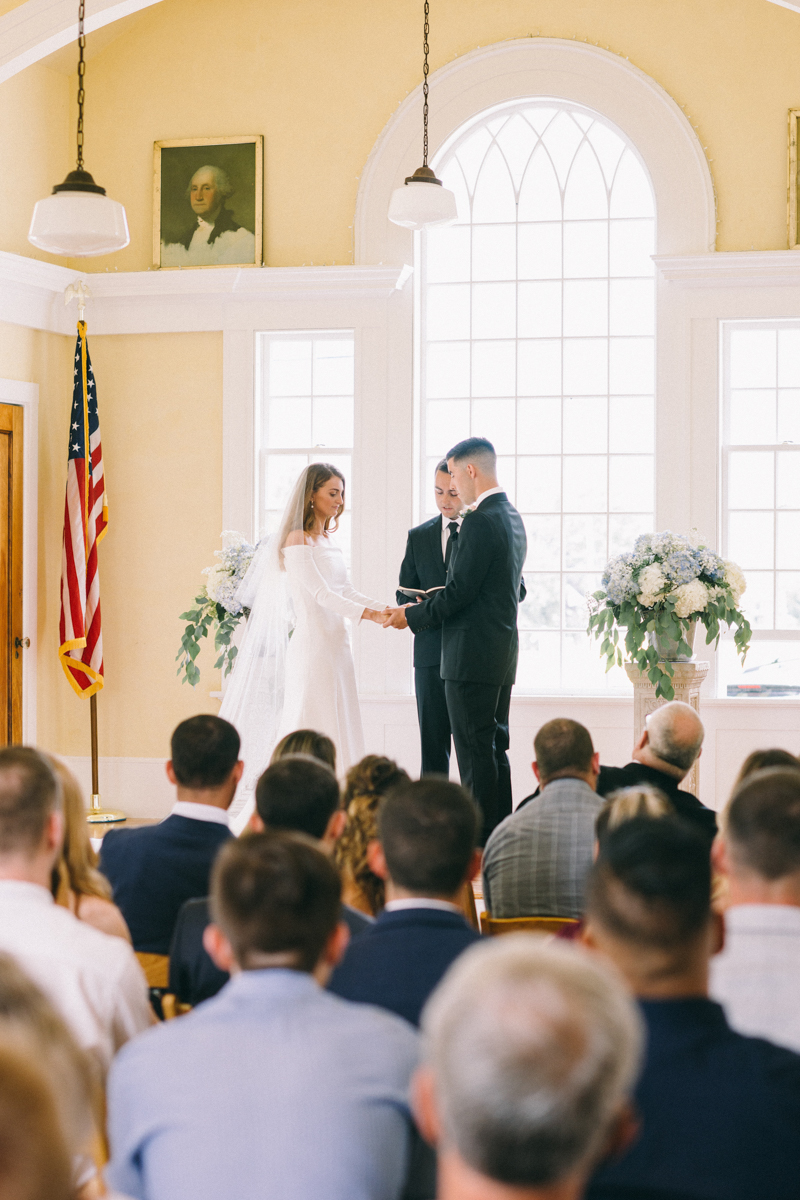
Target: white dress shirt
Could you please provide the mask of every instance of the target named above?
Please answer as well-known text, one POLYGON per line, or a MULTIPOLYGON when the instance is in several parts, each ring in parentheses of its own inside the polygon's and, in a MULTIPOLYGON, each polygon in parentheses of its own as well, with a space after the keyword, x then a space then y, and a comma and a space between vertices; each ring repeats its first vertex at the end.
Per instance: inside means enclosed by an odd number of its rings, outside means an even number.
POLYGON ((186 801, 177 801, 172 808, 170 815, 182 816, 190 819, 220 824, 229 827, 228 811, 212 805, 186 801))
POLYGON ((68 909, 56 905, 49 891, 36 883, 0 879, 0 951, 10 954, 57 1008, 80 1045, 94 1055, 105 1074, 116 1051, 131 1038, 153 1023, 146 981, 130 944, 122 938, 105 934, 76 918, 68 909))
POLYGON ((426 909, 458 913, 464 915, 462 910, 458 905, 433 898, 421 897, 410 897, 390 901, 385 904, 384 911, 388 912, 415 909, 426 909))
POLYGON ((710 993, 712 998, 722 1004, 732 1027, 740 1033, 762 1037, 800 1053, 800 907, 788 905, 747 904, 730 907, 725 914, 725 948, 710 962, 710 993))
POLYGON ((505 489, 498 485, 481 493, 473 503, 472 508, 474 510, 481 504, 483 500, 493 495, 503 493, 505 489))
POLYGON ((449 518, 442 512, 441 546, 443 559, 445 557, 447 544, 451 535, 448 527, 451 521, 456 521, 460 531, 463 517, 449 518))

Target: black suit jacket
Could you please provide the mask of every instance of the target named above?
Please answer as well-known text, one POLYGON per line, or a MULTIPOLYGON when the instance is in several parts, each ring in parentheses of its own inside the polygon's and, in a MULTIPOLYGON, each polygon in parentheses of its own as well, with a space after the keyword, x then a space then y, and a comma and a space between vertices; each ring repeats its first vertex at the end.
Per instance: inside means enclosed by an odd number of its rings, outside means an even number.
POLYGON ((114 899, 128 925, 136 951, 168 955, 174 928, 180 908, 187 899, 208 895, 212 864, 221 845, 232 836, 227 825, 172 815, 159 824, 136 829, 111 831, 104 836, 100 858, 100 869, 112 884, 114 899))
MULTIPOLYGON (((399 582, 401 587, 427 589, 446 584, 446 575, 441 547, 442 522, 440 514, 435 517, 409 530, 405 555, 400 569, 399 582)), ((414 640, 414 666, 439 666, 441 658, 442 634, 440 625, 419 631, 414 640)), ((415 602, 398 591, 397 598, 399 604, 404 605, 415 602)))
POLYGON ((527 544, 523 520, 502 491, 488 497, 463 519, 456 553, 451 556, 445 589, 430 599, 406 608, 407 622, 414 633, 442 625, 441 675, 443 679, 503 686, 514 683, 518 653, 517 613, 527 544))
POLYGON ((618 789, 633 786, 639 783, 648 783, 664 792, 679 816, 691 822, 713 840, 717 831, 717 823, 714 811, 706 807, 692 794, 680 788, 680 781, 656 769, 633 760, 623 768, 601 766, 597 786, 597 793, 604 797, 618 789))

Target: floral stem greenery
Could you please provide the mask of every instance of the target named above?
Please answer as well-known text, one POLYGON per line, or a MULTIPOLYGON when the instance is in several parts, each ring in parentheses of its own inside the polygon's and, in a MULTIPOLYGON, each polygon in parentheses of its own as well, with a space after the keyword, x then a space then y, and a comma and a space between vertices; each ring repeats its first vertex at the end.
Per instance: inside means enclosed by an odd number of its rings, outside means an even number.
POLYGON ((673 700, 673 664, 660 659, 654 641, 661 638, 676 644, 678 655, 690 659, 692 651, 685 635, 695 620, 706 629, 706 644, 719 642, 723 626, 733 627, 736 650, 743 661, 749 648, 752 628, 737 606, 747 584, 735 563, 726 562, 696 540, 668 532, 638 538, 633 552, 617 556, 609 562, 603 576, 603 588, 590 596, 588 632, 600 641, 600 654, 606 658, 606 671, 624 662, 620 639, 623 630, 625 655, 655 687, 656 697, 673 700))
POLYGON ((213 668, 223 670, 223 677, 227 676, 233 668, 238 651, 232 640, 238 624, 247 618, 250 610, 242 605, 236 598, 238 588, 252 560, 256 548, 246 542, 242 534, 226 531, 223 535, 224 549, 214 553, 221 561, 203 572, 208 578, 207 584, 194 599, 194 606, 180 615, 180 620, 186 622, 176 660, 178 667, 177 674, 184 682, 195 688, 201 675, 197 662, 202 642, 213 629, 214 647, 218 654, 213 668))

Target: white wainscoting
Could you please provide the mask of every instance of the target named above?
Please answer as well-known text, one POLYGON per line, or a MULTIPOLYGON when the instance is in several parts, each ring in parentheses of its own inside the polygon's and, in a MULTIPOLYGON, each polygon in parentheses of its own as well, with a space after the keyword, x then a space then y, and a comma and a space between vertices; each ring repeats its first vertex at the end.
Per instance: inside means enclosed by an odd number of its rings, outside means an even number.
MULTIPOLYGON (((800 750, 800 700, 702 700, 701 713, 707 731, 700 767, 700 796, 704 803, 720 811, 725 805, 742 761, 754 749, 778 746, 797 754, 800 750)), ((510 722, 512 782, 515 804, 535 790, 531 768, 533 735, 543 723, 557 716, 567 716, 586 725, 604 764, 621 765, 629 761, 632 744, 633 703, 626 699, 518 697, 512 701, 510 722)), ((159 818, 167 816, 175 798, 160 758, 100 758, 100 788, 103 805, 124 810, 129 816, 159 818)), ((361 702, 367 753, 387 754, 416 777, 419 770, 419 740, 414 696, 362 695, 361 702)), ((88 798, 92 788, 89 757, 69 757, 64 760, 77 775, 88 798)))

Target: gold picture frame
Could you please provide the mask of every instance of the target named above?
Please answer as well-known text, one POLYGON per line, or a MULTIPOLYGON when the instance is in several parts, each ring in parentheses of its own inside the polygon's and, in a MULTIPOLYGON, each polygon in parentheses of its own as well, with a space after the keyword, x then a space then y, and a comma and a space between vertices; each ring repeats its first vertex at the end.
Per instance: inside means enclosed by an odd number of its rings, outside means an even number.
POLYGON ((800 109, 791 109, 788 115, 789 124, 788 135, 788 245, 790 249, 798 248, 798 233, 800 226, 798 219, 798 121, 800 117, 800 109))
POLYGON ((154 143, 153 262, 158 269, 236 266, 261 266, 263 261, 263 135, 246 135, 233 137, 162 140, 154 143))

